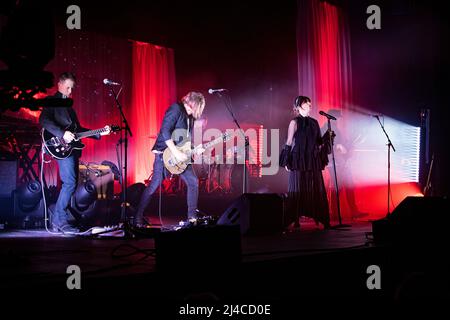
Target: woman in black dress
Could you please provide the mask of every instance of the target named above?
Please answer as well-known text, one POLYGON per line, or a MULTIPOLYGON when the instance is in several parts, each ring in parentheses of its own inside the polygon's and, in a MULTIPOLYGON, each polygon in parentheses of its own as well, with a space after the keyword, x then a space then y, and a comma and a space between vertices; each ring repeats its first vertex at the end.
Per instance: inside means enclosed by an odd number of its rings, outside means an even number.
POLYGON ((330 217, 327 196, 322 175, 322 171, 328 163, 328 155, 331 151, 330 135, 328 131, 322 136, 318 122, 309 116, 311 109, 311 102, 310 98, 303 96, 298 96, 294 102, 294 112, 296 116, 289 124, 287 142, 280 155, 280 165, 285 167, 289 172, 288 197, 288 214, 290 217, 290 222, 294 222, 294 227, 299 227, 299 216, 306 216, 314 219, 316 224, 321 223, 327 230, 330 226, 330 217))

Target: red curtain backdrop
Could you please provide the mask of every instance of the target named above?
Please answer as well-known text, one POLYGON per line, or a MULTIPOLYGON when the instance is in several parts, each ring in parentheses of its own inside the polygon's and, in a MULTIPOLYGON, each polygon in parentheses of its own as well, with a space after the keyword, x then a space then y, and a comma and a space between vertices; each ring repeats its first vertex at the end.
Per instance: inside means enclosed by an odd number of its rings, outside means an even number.
POLYGON ((176 101, 176 83, 174 59, 174 53, 172 49, 141 42, 132 41, 132 80, 133 84, 131 98, 131 110, 130 125, 133 131, 133 137, 130 144, 130 151, 129 176, 134 178, 129 182, 142 182, 150 176, 152 170, 154 157, 151 148, 156 140, 156 136, 160 128, 161 122, 165 112, 169 105, 176 101))
MULTIPOLYGON (((313 106, 312 116, 316 118, 323 129, 326 124, 325 118, 318 115, 319 109, 328 112, 332 109, 339 111, 347 110, 352 103, 351 84, 351 61, 349 31, 344 10, 325 1, 315 0, 298 0, 297 41, 298 63, 299 94, 311 97, 313 106)), ((329 199, 332 218, 337 219, 334 192, 334 175, 330 174, 333 169, 330 164, 324 172, 325 182, 328 189, 329 199)), ((352 218, 352 212, 358 209, 351 209, 345 196, 348 192, 342 192, 340 196, 341 202, 341 217, 346 218, 352 218)), ((346 134, 347 128, 344 118, 339 118, 341 134, 346 134)), ((341 184, 340 188, 348 187, 341 184)))
POLYGON ((299 93, 311 97, 315 107, 314 111, 317 115, 319 107, 325 111, 332 109, 346 109, 351 103, 351 62, 349 33, 345 13, 339 8, 324 1, 316 0, 298 0, 297 46, 298 50, 298 67, 299 93))
MULTIPOLYGON (((63 29, 57 32, 55 58, 48 65, 46 70, 53 72, 56 78, 62 72, 67 71, 74 72, 77 78, 76 88, 73 93, 74 107, 82 125, 88 128, 98 128, 108 124, 122 125, 120 115, 108 86, 103 85, 103 79, 107 78, 123 84, 119 99, 134 135, 129 138, 128 163, 128 183, 143 182, 151 173, 153 162, 152 146, 159 129, 164 112, 170 104, 176 101, 176 82, 173 50, 151 44, 128 40, 100 34, 80 31, 70 31, 63 29)), ((101 137, 100 141, 85 138, 86 147, 83 152, 82 161, 100 163, 104 160, 112 161, 118 165, 116 147, 120 134, 101 137)), ((48 177, 49 184, 57 184, 55 172, 48 177)), ((49 91, 49 95, 56 92, 56 87, 49 91)), ((114 86, 114 91, 118 92, 119 88, 114 86)), ((57 168, 53 165, 53 172, 57 168)))

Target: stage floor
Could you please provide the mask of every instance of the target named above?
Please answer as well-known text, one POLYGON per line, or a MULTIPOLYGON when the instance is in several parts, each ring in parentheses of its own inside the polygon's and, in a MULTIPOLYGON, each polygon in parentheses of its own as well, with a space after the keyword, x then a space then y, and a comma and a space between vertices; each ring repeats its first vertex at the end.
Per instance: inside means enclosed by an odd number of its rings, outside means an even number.
MULTIPOLYGON (((155 249, 155 242, 153 238, 130 239, 109 237, 100 239, 89 237, 56 235, 47 233, 43 228, 38 230, 4 230, 0 232, 0 252, 1 262, 0 285, 11 289, 22 287, 38 288, 48 283, 52 283, 66 276, 66 268, 71 265, 78 265, 86 278, 110 278, 152 274, 156 272, 154 255, 146 255, 144 251, 155 249)), ((258 262, 265 262, 290 257, 305 256, 345 250, 368 248, 366 235, 371 231, 371 225, 366 222, 354 223, 349 229, 337 230, 324 230, 313 222, 304 218, 301 222, 301 229, 295 231, 263 236, 241 236, 242 260, 242 265, 258 262)), ((193 250, 203 250, 201 245, 193 250)), ((166 221, 176 223, 173 218, 166 221)))

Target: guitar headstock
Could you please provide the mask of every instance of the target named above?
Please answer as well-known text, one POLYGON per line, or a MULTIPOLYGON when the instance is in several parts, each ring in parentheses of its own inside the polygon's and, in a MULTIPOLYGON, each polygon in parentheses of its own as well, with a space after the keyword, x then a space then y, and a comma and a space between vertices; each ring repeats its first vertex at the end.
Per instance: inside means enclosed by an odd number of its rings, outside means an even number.
POLYGON ((110 125, 111 132, 117 132, 121 130, 121 127, 117 125, 110 125))
POLYGON ((109 135, 110 133, 114 133, 121 130, 121 128, 119 126, 115 125, 106 125, 104 128, 105 131, 101 132, 100 135, 109 135))

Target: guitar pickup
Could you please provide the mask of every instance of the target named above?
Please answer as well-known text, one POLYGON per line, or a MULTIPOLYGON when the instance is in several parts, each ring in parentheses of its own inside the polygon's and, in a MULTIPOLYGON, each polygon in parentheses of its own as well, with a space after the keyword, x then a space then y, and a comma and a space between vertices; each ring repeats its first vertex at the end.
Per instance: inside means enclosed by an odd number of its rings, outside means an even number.
POLYGON ((59 138, 57 137, 52 137, 49 141, 51 146, 52 146, 56 147, 61 145, 61 142, 59 138))

